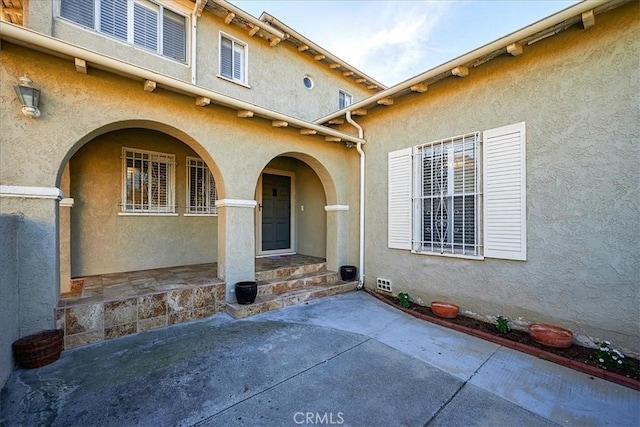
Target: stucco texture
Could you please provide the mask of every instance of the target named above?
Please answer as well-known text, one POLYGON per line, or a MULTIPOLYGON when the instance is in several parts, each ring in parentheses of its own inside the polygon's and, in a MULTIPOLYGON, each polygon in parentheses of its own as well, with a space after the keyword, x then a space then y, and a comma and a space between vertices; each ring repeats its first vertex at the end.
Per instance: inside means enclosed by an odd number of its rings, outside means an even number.
MULTIPOLYGON (((306 233, 315 219, 326 220, 325 230, 316 227, 315 232, 324 232, 326 236, 317 235, 302 249, 320 257, 325 244, 328 267, 334 269, 348 261, 347 246, 337 240, 352 231, 344 226, 354 212, 350 212, 337 221, 331 220, 318 209, 320 203, 348 205, 357 194, 350 193, 348 182, 350 163, 354 158, 342 144, 327 143, 322 136, 301 136, 298 129, 272 127, 270 121, 261 119, 239 119, 236 111, 212 105, 204 108, 195 106, 193 99, 158 88, 152 93, 143 91, 143 82, 127 79, 92 68, 86 75, 75 72, 72 59, 60 59, 3 42, 0 67, 1 127, 0 183, 8 185, 49 187, 61 187, 64 167, 71 160, 71 193, 74 185, 81 185, 79 193, 64 196, 80 197, 72 209, 71 247, 73 275, 154 267, 215 260, 219 262, 219 272, 230 287, 239 280, 253 280, 253 262, 255 255, 255 211, 250 208, 222 207, 218 218, 135 218, 117 216, 120 201, 121 169, 119 146, 141 144, 155 150, 168 140, 184 155, 193 152, 206 161, 214 176, 220 199, 254 200, 258 178, 269 162, 281 156, 296 158, 306 166, 300 169, 301 180, 308 192, 301 191, 299 196, 315 199, 304 203, 313 205, 314 214, 300 224, 300 233, 306 233), (22 116, 12 86, 26 72, 42 91, 40 103, 41 117, 35 120, 22 116), (148 231, 154 229, 157 237, 175 225, 183 232, 173 234, 172 239, 142 238, 139 230, 148 231), (95 189, 97 181, 108 182, 109 187, 98 192, 88 206, 82 198, 95 189), (121 244, 132 235, 141 241, 134 252, 132 246, 120 253, 121 244), (81 168, 74 172, 73 161, 89 155, 81 168), (145 129, 144 137, 129 141, 135 129, 145 129), (102 191, 109 191, 110 200, 99 200, 102 191), (114 135, 123 137, 127 142, 110 142, 114 135), (196 248, 186 249, 190 240, 198 241, 196 248), (153 131, 162 136, 148 142, 153 131), (90 165, 94 160, 105 167, 94 168, 90 165), (74 182, 73 173, 79 173, 82 179, 74 182)), ((27 214, 45 215, 50 222, 49 237, 55 243, 44 258, 52 264, 58 263, 57 216, 48 209, 27 214)), ((58 280, 47 276, 37 287, 57 290, 58 280)), ((184 207, 184 192, 179 188, 175 200, 184 207)), ((346 235, 346 241, 357 241, 357 234, 346 235)), ((45 304, 52 310, 57 296, 45 304)), ((178 174, 184 174, 183 164, 176 169, 178 174)))
MULTIPOLYGON (((207 11, 197 20, 196 35, 197 53, 196 58, 191 58, 190 47, 191 41, 187 41, 187 62, 183 63, 165 58, 160 55, 109 37, 60 17, 56 3, 51 1, 36 1, 29 7, 25 21, 27 27, 73 44, 79 45, 124 61, 141 66, 186 82, 191 82, 192 70, 195 65, 195 84, 244 101, 307 120, 313 120, 338 110, 338 89, 350 93, 355 101, 373 94, 365 86, 343 76, 341 71, 330 69, 327 64, 320 63, 307 54, 298 52, 296 48, 283 41, 272 48, 269 42, 257 36, 250 37, 246 28, 225 24, 223 19, 207 11), (219 77, 219 38, 221 32, 247 45, 248 56, 247 61, 248 81, 246 86, 219 77), (315 82, 313 89, 305 88, 302 78, 308 74, 315 82)), ((195 4, 186 0, 163 2, 181 14, 189 16, 195 4)))
POLYGON ((406 292, 422 303, 443 299, 459 304, 461 309, 483 314, 554 323, 601 340, 607 340, 638 353, 640 347, 638 324, 640 301, 639 293, 640 237, 639 190, 640 176, 639 73, 640 39, 638 4, 633 2, 596 18, 596 25, 585 31, 579 26, 524 48, 523 56, 504 55, 470 70, 467 78, 451 77, 431 85, 425 94, 411 94, 397 100, 393 108, 372 110, 362 121, 368 138, 366 247, 367 287, 374 288, 378 277, 392 280, 394 292, 406 292), (483 130, 526 121, 527 224, 527 258, 526 262, 489 259, 478 261, 417 254, 387 248, 387 152, 478 130, 483 130))
POLYGON ((10 373, 13 369, 14 363, 11 344, 18 338, 18 298, 17 275, 17 246, 16 241, 19 216, 0 214, 0 236, 2 236, 2 245, 0 245, 0 281, 0 322, 3 326, 0 330, 0 389, 2 389, 10 373))
POLYGON ((142 129, 128 129, 103 134, 82 147, 70 160, 71 190, 69 196, 75 200, 71 213, 72 251, 71 273, 72 277, 173 266, 215 262, 217 258, 217 218, 209 216, 161 216, 152 214, 140 216, 121 215, 122 191, 122 148, 152 151, 175 155, 176 164, 174 171, 176 213, 182 214, 186 213, 186 157, 197 157, 196 153, 183 143, 161 132, 142 129))

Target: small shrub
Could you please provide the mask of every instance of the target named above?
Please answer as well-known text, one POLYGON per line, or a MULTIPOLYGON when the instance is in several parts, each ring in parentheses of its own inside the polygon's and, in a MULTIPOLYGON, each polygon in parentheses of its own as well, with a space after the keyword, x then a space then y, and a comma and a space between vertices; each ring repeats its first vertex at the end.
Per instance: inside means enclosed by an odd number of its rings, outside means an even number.
POLYGON ((402 307, 409 308, 410 306, 410 298, 408 293, 404 292, 400 292, 399 294, 398 292, 398 299, 402 307))
POLYGON ((609 340, 602 343, 598 343, 598 347, 596 351, 596 359, 599 365, 604 368, 621 367, 625 364, 625 356, 619 351, 617 349, 611 348, 609 340))
POLYGON ((508 333, 510 329, 508 325, 509 320, 505 317, 498 315, 496 319, 496 328, 499 333, 504 334, 508 333))

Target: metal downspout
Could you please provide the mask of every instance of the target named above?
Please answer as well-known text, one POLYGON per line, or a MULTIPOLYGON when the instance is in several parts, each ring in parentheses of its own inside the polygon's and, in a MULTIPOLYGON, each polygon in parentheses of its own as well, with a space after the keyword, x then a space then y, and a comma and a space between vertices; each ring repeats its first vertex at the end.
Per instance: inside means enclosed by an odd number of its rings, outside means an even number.
POLYGON ((201 10, 202 0, 196 0, 192 13, 191 20, 191 59, 191 84, 195 85, 197 77, 197 37, 197 27, 198 11, 201 10))
POLYGON ((364 139, 364 132, 362 127, 352 119, 350 110, 346 111, 346 120, 358 130, 359 139, 365 142, 358 141, 356 147, 357 150, 360 156, 360 184, 359 223, 359 282, 356 289, 364 289, 364 274, 365 270, 364 265, 365 233, 365 170, 366 158, 365 153, 362 149, 362 144, 367 142, 364 139))

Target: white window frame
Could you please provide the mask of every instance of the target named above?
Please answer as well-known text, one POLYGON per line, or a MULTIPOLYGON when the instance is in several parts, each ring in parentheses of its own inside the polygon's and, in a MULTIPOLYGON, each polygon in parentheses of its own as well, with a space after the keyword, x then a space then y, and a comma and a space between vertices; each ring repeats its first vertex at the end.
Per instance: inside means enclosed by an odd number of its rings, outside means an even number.
POLYGON ((340 110, 352 105, 353 101, 353 96, 349 93, 345 91, 341 90, 339 90, 339 108, 340 110))
POLYGON ((187 179, 186 192, 186 210, 185 216, 217 216, 217 208, 215 203, 218 198, 215 180, 210 170, 205 162, 201 158, 187 157, 186 166, 186 175, 187 179), (192 206, 191 201, 191 191, 194 184, 192 181, 192 173, 193 169, 200 170, 206 178, 204 186, 209 188, 200 189, 204 203, 200 206, 192 206), (210 186, 214 186, 212 190, 210 186))
POLYGON ((121 214, 166 215, 177 215, 175 212, 175 155, 145 150, 123 147, 122 150, 122 191, 121 214), (144 192, 140 191, 141 199, 138 203, 135 199, 135 195, 133 201, 128 200, 128 194, 130 185, 128 160, 134 161, 134 169, 137 162, 146 162, 146 178, 148 182, 146 192, 146 203, 144 200, 144 192), (153 163, 166 165, 166 171, 164 195, 165 203, 159 204, 154 204, 153 185, 153 174, 151 168, 155 167, 153 163))
POLYGON ((159 1, 141 0, 127 0, 127 34, 126 39, 101 31, 101 7, 100 0, 94 0, 93 18, 94 20, 93 25, 89 27, 70 18, 62 16, 62 3, 66 0, 58 0, 58 17, 85 28, 89 28, 107 37, 133 46, 155 54, 160 56, 183 64, 187 64, 189 56, 190 30, 190 18, 189 14, 172 7, 166 7, 163 2, 159 1), (140 44, 134 43, 134 7, 135 3, 154 12, 157 17, 157 44, 156 49, 150 49, 140 44), (184 19, 184 50, 183 54, 184 58, 177 58, 164 54, 164 14, 165 10, 178 16, 184 19))
POLYGON ((248 87, 248 62, 249 54, 248 52, 249 48, 248 44, 221 31, 219 32, 218 57, 218 77, 240 85, 248 87), (232 70, 230 76, 223 75, 222 70, 223 66, 222 61, 223 48, 222 50, 223 39, 228 39, 231 43, 231 54, 232 70), (242 69, 240 74, 240 78, 236 78, 234 71, 236 65, 233 53, 235 52, 235 45, 242 46, 243 50, 242 61, 242 69))
POLYGON ((474 244, 479 245, 477 255, 462 254, 455 251, 442 251, 426 250, 423 246, 423 224, 424 219, 422 201, 420 197, 422 179, 415 176, 423 164, 419 156, 420 148, 434 143, 425 144, 388 153, 388 248, 410 250, 412 253, 473 259, 493 258, 526 261, 527 257, 526 204, 526 122, 521 122, 510 125, 475 133, 477 140, 475 162, 476 190, 474 195, 477 199, 474 206, 475 235, 474 244))
POLYGON ((480 131, 419 145, 413 151, 413 184, 412 199, 414 211, 412 251, 416 253, 472 257, 480 257, 481 240, 480 219, 481 210, 480 155, 481 142, 480 131), (465 209, 467 202, 472 203, 472 209, 465 209), (425 189, 427 182, 430 184, 428 193, 425 189), (455 205, 462 202, 462 209, 455 205), (425 169, 429 172, 430 176, 425 176, 425 169), (471 159, 471 166, 465 159, 471 159), (430 160, 430 167, 424 166, 430 160), (466 239, 470 233, 472 238, 466 239), (429 217, 429 224, 425 223, 429 217))

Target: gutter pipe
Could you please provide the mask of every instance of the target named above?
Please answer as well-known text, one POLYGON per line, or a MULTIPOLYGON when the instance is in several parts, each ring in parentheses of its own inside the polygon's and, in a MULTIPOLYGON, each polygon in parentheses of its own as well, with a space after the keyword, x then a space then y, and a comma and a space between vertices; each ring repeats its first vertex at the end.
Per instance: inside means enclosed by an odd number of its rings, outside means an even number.
POLYGON ((359 223, 359 281, 356 288, 360 290, 364 288, 364 272, 365 268, 364 263, 365 235, 365 170, 366 158, 365 153, 362 149, 362 145, 367 142, 364 139, 364 132, 362 127, 351 118, 351 111, 347 110, 346 113, 346 120, 358 130, 358 136, 361 141, 357 142, 356 148, 360 156, 360 184, 359 223))
POLYGON ((191 16, 191 21, 192 25, 191 32, 192 30, 191 45, 191 83, 195 85, 197 76, 196 74, 197 64, 197 26, 198 12, 202 5, 202 0, 196 0, 191 16))
MULTIPOLYGON (((379 100, 392 96, 415 85, 441 74, 449 72, 456 67, 466 65, 480 58, 505 48, 509 45, 526 39, 546 30, 552 30, 557 25, 598 7, 611 2, 607 0, 586 0, 567 8, 551 16, 488 44, 407 80, 353 104, 347 108, 352 111, 374 104, 379 100)), ((324 123, 344 115, 345 111, 341 110, 314 121, 316 123, 324 123)))
POLYGON ((9 41, 17 41, 29 48, 36 50, 53 52, 66 55, 72 58, 81 58, 89 63, 120 75, 139 78, 143 80, 150 80, 175 92, 195 97, 205 97, 224 107, 240 110, 251 110, 255 115, 272 120, 279 120, 284 121, 297 128, 315 130, 318 134, 337 137, 343 141, 357 144, 365 141, 351 135, 314 123, 305 121, 227 96, 141 67, 65 42, 32 30, 2 21, 0 21, 0 37, 9 41))

